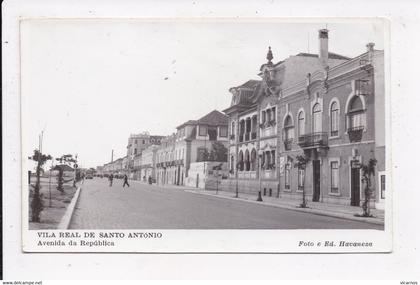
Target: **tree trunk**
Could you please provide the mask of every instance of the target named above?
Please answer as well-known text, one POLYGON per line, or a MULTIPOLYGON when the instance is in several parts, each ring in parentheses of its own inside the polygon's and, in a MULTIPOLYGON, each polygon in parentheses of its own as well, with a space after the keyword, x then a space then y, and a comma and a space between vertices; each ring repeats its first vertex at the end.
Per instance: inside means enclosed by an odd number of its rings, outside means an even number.
POLYGON ((34 191, 34 195, 31 203, 32 217, 32 222, 40 222, 40 214, 43 208, 42 201, 40 195, 40 174, 41 170, 40 161, 38 161, 38 163, 36 173, 36 177, 37 177, 34 191))

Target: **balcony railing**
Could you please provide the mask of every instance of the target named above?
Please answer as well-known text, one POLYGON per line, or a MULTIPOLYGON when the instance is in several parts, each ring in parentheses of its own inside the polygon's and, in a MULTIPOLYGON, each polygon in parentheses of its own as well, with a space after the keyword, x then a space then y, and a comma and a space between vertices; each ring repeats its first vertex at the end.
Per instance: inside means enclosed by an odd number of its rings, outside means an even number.
POLYGON ((362 138, 363 134, 364 128, 363 126, 358 126, 360 127, 356 127, 348 128, 347 133, 348 133, 350 142, 360 142, 362 138))
POLYGON ((293 139, 286 139, 284 142, 284 146, 285 150, 291 150, 292 146, 293 139))
POLYGON ((328 137, 326 132, 317 132, 308 134, 300 136, 299 135, 298 141, 298 145, 303 148, 310 147, 326 147, 328 144, 328 137))

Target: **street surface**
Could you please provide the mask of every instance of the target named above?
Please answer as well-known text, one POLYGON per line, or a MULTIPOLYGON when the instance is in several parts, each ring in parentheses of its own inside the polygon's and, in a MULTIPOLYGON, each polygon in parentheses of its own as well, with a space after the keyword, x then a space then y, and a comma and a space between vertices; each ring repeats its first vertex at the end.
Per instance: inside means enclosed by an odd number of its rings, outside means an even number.
POLYGON ((123 180, 114 179, 114 185, 110 187, 107 179, 96 178, 85 181, 69 229, 382 229, 382 226, 336 218, 305 213, 270 206, 244 202, 187 192, 169 185, 167 188, 130 181, 130 187, 122 188, 123 180))

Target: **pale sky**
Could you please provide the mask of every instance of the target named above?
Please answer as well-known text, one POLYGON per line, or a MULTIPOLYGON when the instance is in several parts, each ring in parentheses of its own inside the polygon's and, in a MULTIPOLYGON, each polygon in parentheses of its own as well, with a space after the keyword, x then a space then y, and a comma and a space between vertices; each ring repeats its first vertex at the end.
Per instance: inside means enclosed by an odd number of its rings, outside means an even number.
POLYGON ((384 49, 383 27, 381 22, 370 20, 338 23, 331 20, 327 23, 319 21, 311 24, 271 21, 202 21, 76 20, 34 20, 21 22, 22 111, 23 121, 22 131, 26 150, 25 156, 38 146, 38 134, 44 129, 43 151, 56 157, 69 153, 79 155, 81 167, 95 167, 110 161, 112 148, 116 159, 126 154, 127 140, 130 134, 148 131, 154 135, 168 135, 175 132, 177 126, 190 119, 198 119, 214 109, 222 110, 230 106, 231 95, 227 89, 241 84, 250 79, 258 79, 257 73, 264 62, 269 45, 273 49, 274 63, 301 52, 309 52, 318 54, 318 30, 327 26, 329 30, 329 50, 352 58, 366 51, 365 43, 374 42, 376 49, 384 49))

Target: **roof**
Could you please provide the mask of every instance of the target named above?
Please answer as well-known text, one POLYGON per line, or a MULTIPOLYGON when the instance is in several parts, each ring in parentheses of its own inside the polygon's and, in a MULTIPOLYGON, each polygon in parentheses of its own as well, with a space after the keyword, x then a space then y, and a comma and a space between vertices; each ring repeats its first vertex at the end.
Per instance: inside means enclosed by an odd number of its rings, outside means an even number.
MULTIPOLYGON (((328 58, 333 59, 348 60, 352 59, 351 58, 341 55, 335 53, 329 52, 328 54, 328 58)), ((306 53, 300 53, 295 56, 313 57, 319 57, 319 55, 318 54, 306 53)))
POLYGON ((198 120, 198 124, 202 124, 214 126, 227 125, 228 123, 228 116, 224 114, 217 110, 213 110, 213 111, 209 113, 203 117, 198 120))
MULTIPOLYGON (((227 116, 219 111, 215 110, 212 111, 201 118, 197 120, 189 120, 178 126, 177 129, 179 129, 187 125, 195 125, 199 124, 213 126, 227 125, 228 123, 228 116, 227 116)), ((250 80, 247 82, 252 81, 257 81, 255 80, 250 80)))
POLYGON ((252 89, 256 87, 261 81, 262 80, 248 80, 248 81, 241 85, 235 88, 247 88, 252 89))
POLYGON ((55 170, 59 170, 60 167, 63 171, 73 171, 75 170, 71 167, 65 164, 57 164, 59 165, 54 165, 56 166, 52 169, 55 170))

